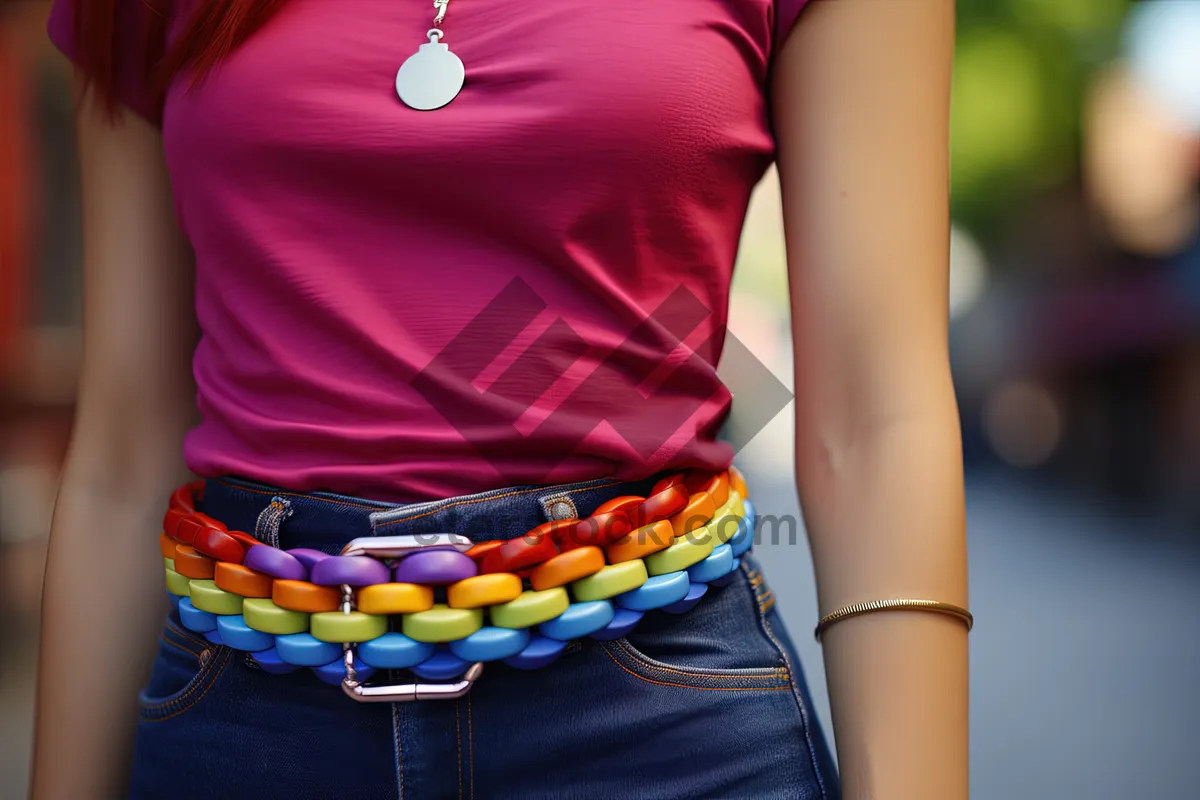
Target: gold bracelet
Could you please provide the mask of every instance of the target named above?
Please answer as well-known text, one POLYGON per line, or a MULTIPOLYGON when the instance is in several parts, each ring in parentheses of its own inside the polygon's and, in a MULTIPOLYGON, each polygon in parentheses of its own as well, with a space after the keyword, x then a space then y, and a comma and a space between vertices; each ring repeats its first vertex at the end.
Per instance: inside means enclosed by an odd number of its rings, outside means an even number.
POLYGON ((844 606, 822 617, 813 634, 819 642, 823 632, 834 623, 852 617, 879 611, 925 611, 945 614, 957 617, 965 623, 968 633, 973 627, 974 621, 973 616, 968 610, 959 606, 939 601, 915 599, 893 599, 872 601, 844 606))

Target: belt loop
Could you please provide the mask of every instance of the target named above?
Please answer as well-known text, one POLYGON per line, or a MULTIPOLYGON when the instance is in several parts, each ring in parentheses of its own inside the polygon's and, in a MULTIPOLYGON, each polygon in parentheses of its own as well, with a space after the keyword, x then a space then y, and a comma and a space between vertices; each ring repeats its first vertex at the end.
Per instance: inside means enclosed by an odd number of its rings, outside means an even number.
POLYGON ((293 511, 290 501, 280 496, 275 496, 271 502, 258 516, 255 531, 255 538, 270 546, 278 548, 281 523, 292 515, 293 511))

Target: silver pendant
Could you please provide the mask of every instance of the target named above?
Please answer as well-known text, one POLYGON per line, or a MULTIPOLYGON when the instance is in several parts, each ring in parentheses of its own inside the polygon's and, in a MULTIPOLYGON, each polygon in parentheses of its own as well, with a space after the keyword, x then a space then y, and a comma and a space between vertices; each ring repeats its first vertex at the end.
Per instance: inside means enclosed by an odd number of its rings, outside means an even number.
POLYGON ((410 107, 417 110, 432 110, 440 108, 451 102, 461 90, 465 81, 465 68, 462 61, 446 45, 441 43, 442 31, 435 28, 428 31, 429 42, 420 46, 418 52, 408 58, 399 70, 396 79, 396 90, 401 100, 410 107))

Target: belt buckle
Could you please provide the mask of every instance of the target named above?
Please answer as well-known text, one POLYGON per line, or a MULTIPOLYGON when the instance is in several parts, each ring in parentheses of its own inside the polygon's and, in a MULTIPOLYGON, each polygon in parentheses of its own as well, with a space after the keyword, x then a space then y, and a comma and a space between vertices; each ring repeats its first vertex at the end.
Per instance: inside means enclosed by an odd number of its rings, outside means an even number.
POLYGON ((343 556, 357 556, 364 555, 380 558, 399 558, 417 551, 433 549, 453 549, 463 553, 471 548, 474 542, 466 536, 448 533, 427 534, 357 538, 347 543, 339 554, 343 556))
MULTIPOLYGON (((419 683, 373 686, 358 681, 353 648, 347 643, 344 655, 346 676, 342 683, 344 694, 359 702, 409 702, 442 699, 457 699, 466 695, 483 672, 483 662, 475 662, 466 672, 461 680, 451 683, 419 683)), ((368 556, 382 559, 399 558, 417 551, 435 549, 453 549, 463 553, 475 544, 467 537, 458 534, 440 533, 434 534, 358 538, 347 543, 340 553, 344 556, 368 556)), ((351 586, 344 586, 344 611, 350 611, 351 586)))
POLYGON ((365 685, 358 681, 353 662, 353 650, 349 649, 345 652, 346 678, 342 681, 343 692, 356 701, 365 703, 380 702, 409 702, 440 699, 457 699, 466 695, 483 672, 483 662, 475 662, 465 673, 462 680, 452 683, 420 683, 378 686, 365 685))

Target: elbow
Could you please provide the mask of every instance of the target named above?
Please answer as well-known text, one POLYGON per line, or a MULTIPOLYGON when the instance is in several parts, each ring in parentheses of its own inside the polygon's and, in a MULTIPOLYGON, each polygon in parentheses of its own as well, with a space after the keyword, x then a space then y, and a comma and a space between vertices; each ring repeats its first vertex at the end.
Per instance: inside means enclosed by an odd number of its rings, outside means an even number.
POLYGON ((951 458, 961 463, 961 431, 957 405, 953 391, 943 393, 927 392, 918 400, 906 403, 874 404, 864 408, 862 404, 846 403, 825 414, 797 414, 795 462, 798 483, 802 488, 820 492, 842 484, 862 483, 864 473, 873 472, 884 462, 895 469, 906 463, 916 469, 931 459, 951 458))
POLYGON ((183 458, 183 440, 194 419, 194 402, 165 402, 153 392, 134 390, 111 391, 111 387, 84 387, 81 392, 63 473, 62 493, 84 492, 137 503, 160 500, 176 484, 190 479, 183 458))

